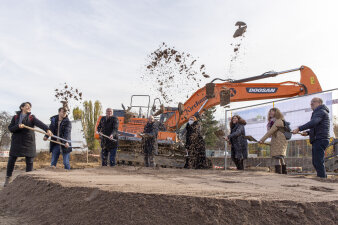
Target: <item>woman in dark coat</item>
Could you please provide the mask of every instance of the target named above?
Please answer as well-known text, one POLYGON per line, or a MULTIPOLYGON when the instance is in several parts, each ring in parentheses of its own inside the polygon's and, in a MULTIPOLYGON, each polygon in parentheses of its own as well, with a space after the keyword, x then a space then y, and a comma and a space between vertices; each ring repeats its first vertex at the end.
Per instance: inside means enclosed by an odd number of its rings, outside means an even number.
POLYGON ((245 130, 244 126, 246 125, 246 121, 241 118, 240 116, 236 115, 231 118, 230 126, 231 130, 230 136, 229 134, 225 139, 225 140, 230 141, 231 147, 231 157, 235 164, 238 170, 244 170, 244 162, 243 164, 244 159, 247 159, 248 153, 248 145, 247 141, 245 137, 245 130))
POLYGON ((187 125, 186 126, 186 139, 185 148, 187 149, 188 153, 188 158, 184 167, 186 168, 190 168, 199 169, 206 168, 208 167, 206 158, 206 154, 205 143, 201 133, 201 128, 200 124, 196 118, 197 117, 191 116, 193 117, 190 117, 187 125))
POLYGON ((36 151, 35 136, 34 131, 24 128, 23 125, 31 127, 37 126, 47 132, 51 137, 52 133, 48 130, 48 126, 39 120, 33 115, 31 113, 31 103, 25 102, 20 105, 20 109, 17 113, 12 119, 8 129, 12 133, 10 150, 7 168, 7 172, 6 177, 5 186, 10 182, 12 174, 14 169, 15 163, 18 157, 25 157, 26 163, 26 172, 33 171, 33 159, 36 155, 36 151))

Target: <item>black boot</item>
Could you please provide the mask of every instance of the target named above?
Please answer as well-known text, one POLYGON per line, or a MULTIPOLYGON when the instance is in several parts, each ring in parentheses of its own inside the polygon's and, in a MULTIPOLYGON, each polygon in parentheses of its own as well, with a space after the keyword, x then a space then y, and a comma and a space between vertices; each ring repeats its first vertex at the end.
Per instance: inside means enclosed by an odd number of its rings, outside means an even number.
POLYGON ((239 160, 237 158, 233 158, 233 161, 235 164, 238 171, 240 169, 239 160))
POLYGON ((239 161, 239 170, 244 170, 244 161, 245 160, 241 159, 239 161))
POLYGON ((275 173, 282 174, 282 166, 280 165, 275 165, 275 173))
POLYGON ((4 187, 5 187, 12 181, 12 177, 10 177, 6 176, 5 183, 4 182, 4 187))
POLYGON ((144 156, 144 165, 145 167, 149 167, 150 163, 149 160, 149 156, 144 156))
POLYGON ((282 174, 287 174, 287 166, 286 165, 282 165, 282 174))

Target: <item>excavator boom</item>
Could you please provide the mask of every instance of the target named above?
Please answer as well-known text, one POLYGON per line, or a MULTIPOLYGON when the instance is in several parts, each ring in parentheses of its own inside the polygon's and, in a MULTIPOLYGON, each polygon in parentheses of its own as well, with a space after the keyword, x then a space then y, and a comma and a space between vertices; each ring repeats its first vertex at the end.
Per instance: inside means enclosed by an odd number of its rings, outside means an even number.
POLYGON ((238 80, 229 80, 228 82, 220 83, 213 83, 214 81, 222 79, 215 79, 210 83, 206 84, 206 86, 198 90, 185 102, 183 107, 179 110, 175 111, 173 115, 167 120, 165 124, 168 129, 169 130, 173 131, 182 126, 192 116, 197 112, 201 113, 205 110, 214 106, 219 105, 223 106, 233 102, 256 100, 281 98, 305 95, 322 91, 321 87, 316 76, 311 69, 305 66, 299 68, 278 72, 268 72, 261 75, 238 80), (288 81, 280 83, 245 83, 263 79, 287 73, 293 72, 299 70, 301 74, 300 82, 296 82, 288 81))

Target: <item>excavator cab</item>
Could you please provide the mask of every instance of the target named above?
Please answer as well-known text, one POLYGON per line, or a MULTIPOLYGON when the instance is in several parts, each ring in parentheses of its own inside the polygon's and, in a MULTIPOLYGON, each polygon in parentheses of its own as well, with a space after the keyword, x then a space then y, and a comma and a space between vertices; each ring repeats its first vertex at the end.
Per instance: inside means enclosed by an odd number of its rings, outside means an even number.
POLYGON ((132 95, 131 97, 130 106, 129 106, 127 111, 129 112, 133 109, 136 108, 138 109, 137 118, 148 118, 149 114, 150 106, 150 96, 148 95, 132 95), (133 103, 133 99, 135 102, 135 97, 139 98, 140 97, 147 100, 144 102, 148 103, 146 105, 138 104, 134 105, 133 103))
POLYGON ((160 117, 160 123, 165 123, 169 117, 170 118, 174 113, 174 111, 168 111, 166 112, 161 114, 160 117))

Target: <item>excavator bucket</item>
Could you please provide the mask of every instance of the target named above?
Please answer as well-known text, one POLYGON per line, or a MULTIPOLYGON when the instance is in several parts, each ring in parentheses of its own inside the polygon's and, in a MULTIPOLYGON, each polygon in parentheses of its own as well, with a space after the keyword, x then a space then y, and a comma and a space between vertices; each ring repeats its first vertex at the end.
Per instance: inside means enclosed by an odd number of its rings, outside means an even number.
POLYGON ((301 72, 301 76, 300 83, 304 85, 305 85, 307 93, 305 94, 310 94, 320 92, 322 91, 322 89, 317 77, 314 73, 309 67, 303 66, 302 65, 300 72, 301 72))
POLYGON ((215 84, 213 83, 207 83, 206 86, 206 95, 207 99, 214 98, 215 96, 215 92, 214 94, 215 88, 215 84))
POLYGON ((229 88, 225 88, 225 89, 220 91, 220 106, 225 106, 229 104, 230 102, 230 90, 229 88))

